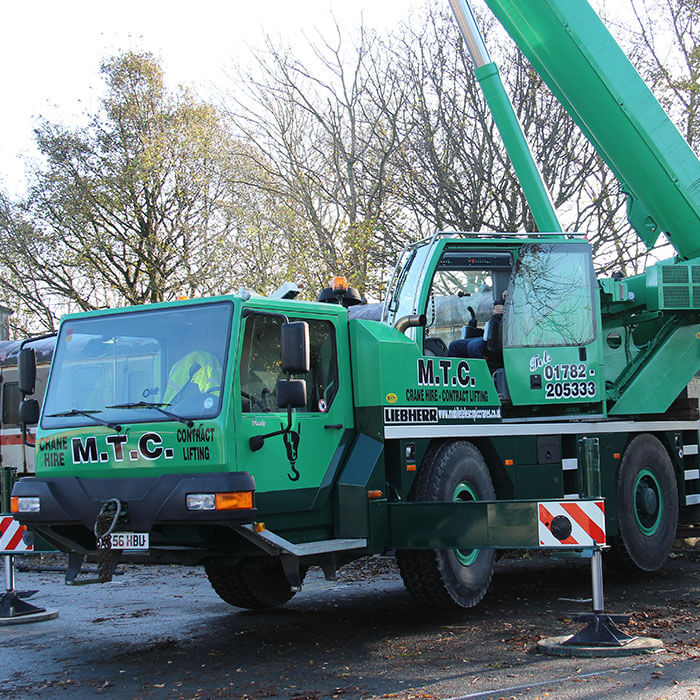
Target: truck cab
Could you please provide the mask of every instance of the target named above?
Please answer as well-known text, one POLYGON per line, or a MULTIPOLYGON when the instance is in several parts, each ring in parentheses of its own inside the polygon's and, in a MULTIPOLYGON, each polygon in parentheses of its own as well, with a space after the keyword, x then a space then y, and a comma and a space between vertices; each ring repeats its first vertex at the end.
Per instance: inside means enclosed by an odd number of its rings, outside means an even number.
MULTIPOLYGON (((39 426, 37 445, 37 479, 19 481, 14 496, 30 504, 20 516, 59 548, 86 552, 95 548, 94 525, 105 503, 115 499, 123 504, 117 529, 150 535, 148 548, 177 551, 175 559, 202 560, 228 527, 251 523, 258 513, 272 526, 290 534, 284 513, 309 512, 292 527, 294 540, 333 536, 331 488, 354 429, 346 309, 335 305, 230 296, 68 316, 61 324, 39 426), (303 404, 295 404, 293 423, 288 408, 279 404, 278 388, 292 376, 285 372, 281 347, 282 327, 301 319, 308 330, 309 370, 294 376, 305 383, 303 404)), ((235 551, 240 544, 235 536, 223 551, 235 551)))

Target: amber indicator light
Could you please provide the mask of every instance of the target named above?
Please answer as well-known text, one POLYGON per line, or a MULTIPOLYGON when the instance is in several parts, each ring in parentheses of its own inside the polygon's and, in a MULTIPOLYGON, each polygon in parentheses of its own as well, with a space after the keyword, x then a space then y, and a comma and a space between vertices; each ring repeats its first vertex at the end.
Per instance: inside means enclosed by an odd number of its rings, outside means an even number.
POLYGON ((249 509, 253 507, 253 496, 252 492, 225 492, 221 493, 216 493, 215 499, 216 505, 216 510, 224 510, 249 509))

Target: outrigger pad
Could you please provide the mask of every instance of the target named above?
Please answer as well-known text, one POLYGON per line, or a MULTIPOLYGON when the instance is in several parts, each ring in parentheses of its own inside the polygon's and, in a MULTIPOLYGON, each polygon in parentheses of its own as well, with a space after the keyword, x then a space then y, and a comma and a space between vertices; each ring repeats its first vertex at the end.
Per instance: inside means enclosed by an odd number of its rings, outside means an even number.
POLYGON ((11 618, 38 613, 45 612, 45 608, 35 606, 22 600, 17 592, 13 591, 8 591, 0 597, 0 618, 11 618))
POLYGON ((569 646, 602 646, 621 647, 637 638, 626 634, 619 629, 615 623, 627 624, 630 619, 629 615, 598 613, 583 613, 578 616, 578 620, 582 622, 590 621, 588 625, 570 638, 562 643, 569 646))

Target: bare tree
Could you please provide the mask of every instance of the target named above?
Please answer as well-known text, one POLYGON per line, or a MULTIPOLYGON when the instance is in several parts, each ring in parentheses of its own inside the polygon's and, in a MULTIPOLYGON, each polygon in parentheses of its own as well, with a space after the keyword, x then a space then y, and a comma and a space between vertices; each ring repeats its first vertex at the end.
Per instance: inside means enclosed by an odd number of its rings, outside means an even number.
MULTIPOLYGON (((258 56, 256 68, 241 78, 248 87, 247 96, 233 95, 228 112, 244 139, 256 145, 257 153, 248 153, 256 169, 266 174, 264 185, 269 194, 285 202, 288 208, 283 218, 278 220, 279 233, 288 247, 287 270, 313 290, 326 285, 330 274, 345 274, 359 287, 373 290, 380 282, 385 261, 393 256, 396 239, 401 239, 391 195, 392 183, 389 162, 400 141, 396 128, 376 102, 380 92, 386 110, 395 110, 402 100, 402 87, 394 75, 385 70, 386 58, 376 37, 360 27, 356 43, 346 50, 344 34, 337 25, 333 40, 321 38, 313 47, 314 65, 310 67, 268 41, 266 52, 258 56)), ((248 183, 257 186, 261 181, 248 183)))
MULTIPOLYGON (((535 223, 492 119, 451 14, 430 7, 421 21, 403 28, 393 47, 392 69, 398 71, 409 92, 397 131, 403 136, 403 147, 394 155, 397 169, 405 174, 405 186, 397 193, 402 206, 412 212, 420 232, 438 229, 509 231, 535 231, 535 223)), ((490 20, 482 18, 482 25, 520 121, 565 230, 587 232, 601 271, 624 268, 628 272, 634 271, 644 252, 625 217, 625 200, 614 177, 574 123, 523 56, 490 20)))
POLYGON ((455 228, 466 230, 480 230, 486 227, 494 206, 494 197, 505 162, 495 143, 498 137, 485 104, 480 95, 459 38, 443 15, 431 10, 423 24, 417 27, 408 26, 398 35, 392 48, 392 70, 407 88, 408 98, 396 116, 397 130, 403 137, 402 146, 394 155, 394 163, 402 184, 395 193, 400 205, 411 213, 417 231, 424 235, 436 229, 455 228))

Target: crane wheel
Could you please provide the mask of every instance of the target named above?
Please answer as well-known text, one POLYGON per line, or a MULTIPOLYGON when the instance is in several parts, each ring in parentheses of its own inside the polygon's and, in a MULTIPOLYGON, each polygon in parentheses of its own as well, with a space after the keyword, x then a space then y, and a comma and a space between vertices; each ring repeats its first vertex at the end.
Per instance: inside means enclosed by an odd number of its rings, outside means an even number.
POLYGON ((626 449, 618 472, 616 496, 620 535, 611 539, 611 563, 618 568, 648 572, 657 570, 664 564, 671 550, 678 523, 678 488, 673 466, 666 450, 658 438, 649 434, 641 434, 632 439, 626 449))
MULTIPOLYGON (((469 608, 479 603, 486 593, 491 582, 495 560, 495 550, 464 550, 455 548, 448 550, 398 550, 397 560, 402 578, 406 587, 415 600, 422 605, 445 608, 469 608)), ((414 501, 495 500, 495 492, 488 468, 479 450, 471 443, 464 441, 451 441, 438 444, 428 451, 409 495, 409 499, 414 501)))
POLYGON ((225 602, 237 607, 249 609, 264 609, 280 606, 292 598, 295 593, 289 584, 278 559, 245 559, 235 564, 210 560, 205 563, 205 572, 213 589, 225 602))

